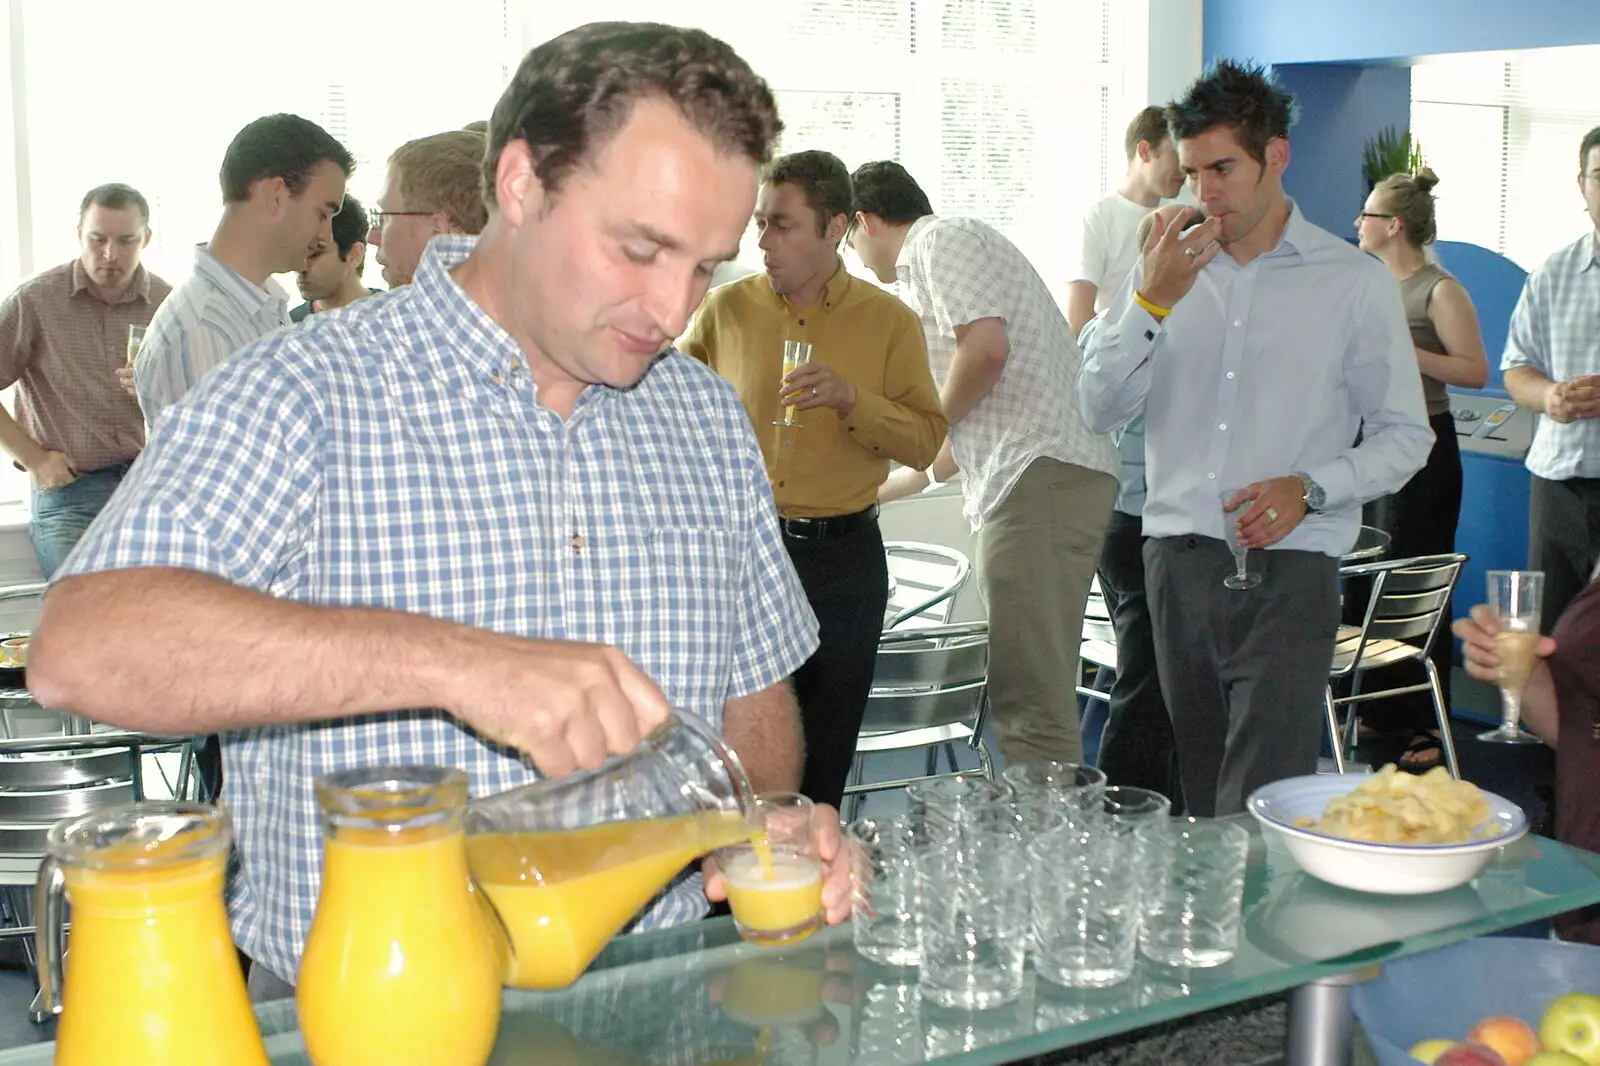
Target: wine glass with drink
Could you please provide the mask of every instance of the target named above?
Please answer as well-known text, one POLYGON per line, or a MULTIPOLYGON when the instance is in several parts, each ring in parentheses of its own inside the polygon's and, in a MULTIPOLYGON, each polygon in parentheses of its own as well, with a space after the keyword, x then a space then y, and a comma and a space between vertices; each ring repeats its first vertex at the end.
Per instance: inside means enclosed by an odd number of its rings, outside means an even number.
POLYGON ((1502 721, 1498 728, 1478 735, 1481 741, 1510 744, 1541 743, 1538 738, 1519 728, 1523 691, 1535 668, 1540 637, 1541 605, 1544 574, 1540 571, 1518 570, 1488 571, 1488 604, 1494 613, 1498 629, 1495 636, 1496 652, 1500 660, 1498 680, 1502 698, 1502 721))
POLYGON ((146 334, 146 327, 138 325, 129 325, 126 346, 126 366, 132 367, 146 334))
POLYGON ((1230 502, 1244 490, 1223 490, 1219 495, 1223 513, 1223 528, 1227 544, 1235 560, 1236 572, 1226 578, 1223 583, 1228 589, 1245 590, 1258 586, 1262 580, 1261 573, 1248 570, 1249 549, 1240 543, 1238 520, 1251 502, 1247 500, 1231 513, 1228 509, 1230 502))
MULTIPOLYGON (((809 363, 813 346, 807 342, 785 340, 780 385, 780 394, 787 388, 789 375, 800 367, 809 363)), ((799 427, 803 424, 795 420, 795 406, 787 403, 784 407, 784 418, 774 421, 774 425, 789 427, 799 427)))

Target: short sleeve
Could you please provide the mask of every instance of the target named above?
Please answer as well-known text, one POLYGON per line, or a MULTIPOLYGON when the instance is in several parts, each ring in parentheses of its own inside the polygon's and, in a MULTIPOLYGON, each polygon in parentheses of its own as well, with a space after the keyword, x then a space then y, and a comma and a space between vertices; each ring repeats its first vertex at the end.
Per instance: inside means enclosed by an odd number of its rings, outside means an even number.
POLYGON ((1100 288, 1105 288, 1106 258, 1105 237, 1096 212, 1089 212, 1082 220, 1075 258, 1076 266, 1071 281, 1086 281, 1100 288))
POLYGON ((1005 318, 1007 309, 1006 272, 997 268, 1000 249, 992 248, 983 231, 958 226, 934 224, 923 237, 917 254, 923 265, 925 281, 923 292, 942 330, 951 335, 955 328, 986 318, 1005 318))
POLYGON ((1551 372, 1546 335, 1547 322, 1541 297, 1542 273, 1537 271, 1528 277, 1511 317, 1500 368, 1504 370, 1527 365, 1548 376, 1551 372))
POLYGON ((55 578, 133 567, 171 567, 198 571, 256 591, 270 591, 308 537, 320 481, 317 445, 321 415, 312 405, 327 390, 270 355, 275 342, 265 342, 267 350, 217 369, 187 398, 168 409, 153 428, 145 451, 55 578))

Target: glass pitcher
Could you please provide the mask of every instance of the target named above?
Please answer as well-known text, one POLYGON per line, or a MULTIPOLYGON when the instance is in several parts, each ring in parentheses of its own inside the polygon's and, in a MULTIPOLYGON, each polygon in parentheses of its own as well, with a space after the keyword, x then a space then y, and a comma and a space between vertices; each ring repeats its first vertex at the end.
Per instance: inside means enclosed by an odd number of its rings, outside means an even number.
POLYGON ((319 1066, 362 1066, 376 1062, 431 1066, 483 1066, 491 1052, 499 1023, 503 936, 470 884, 462 824, 468 780, 463 771, 426 766, 397 766, 353 770, 323 776, 314 783, 324 829, 324 861, 317 908, 298 971, 296 1000, 301 1030, 310 1059, 319 1066))
POLYGON ((538 782, 471 802, 466 817, 468 861, 477 887, 488 897, 511 939, 505 983, 520 989, 562 988, 576 980, 607 942, 696 857, 749 835, 745 816, 753 801, 749 782, 734 752, 701 719, 680 712, 649 734, 631 754, 609 760, 597 770, 538 782))
POLYGON ((109 808, 55 825, 47 835, 47 855, 38 874, 36 904, 39 981, 46 1010, 59 1014, 55 1066, 95 1066, 115 1062, 182 1063, 188 1066, 267 1066, 268 1061, 230 935, 221 891, 232 834, 230 816, 213 806, 179 802, 139 802, 109 808), (71 928, 64 984, 61 946, 65 903, 71 903, 71 928))

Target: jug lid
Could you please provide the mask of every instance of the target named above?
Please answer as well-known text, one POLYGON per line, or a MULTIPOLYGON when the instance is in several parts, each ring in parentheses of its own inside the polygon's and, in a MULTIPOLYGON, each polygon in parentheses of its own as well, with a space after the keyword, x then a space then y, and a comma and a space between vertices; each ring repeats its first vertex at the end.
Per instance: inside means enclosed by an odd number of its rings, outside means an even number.
POLYGON ((225 852, 232 841, 231 819, 225 810, 213 805, 176 801, 142 801, 113 806, 54 825, 47 834, 47 852, 66 865, 106 868, 148 868, 207 857, 225 852))

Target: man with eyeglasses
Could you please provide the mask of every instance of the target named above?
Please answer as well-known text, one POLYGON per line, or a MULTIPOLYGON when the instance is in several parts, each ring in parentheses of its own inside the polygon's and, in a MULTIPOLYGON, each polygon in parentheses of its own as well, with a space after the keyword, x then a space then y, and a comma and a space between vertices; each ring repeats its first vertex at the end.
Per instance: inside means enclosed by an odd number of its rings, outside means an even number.
POLYGON ((375 246, 385 282, 392 288, 410 284, 430 239, 445 234, 479 235, 488 221, 482 196, 482 165, 487 141, 484 135, 473 130, 456 130, 417 139, 400 146, 389 159, 384 188, 370 214, 368 242, 375 246))
POLYGON ((78 230, 80 257, 25 281, 0 307, 0 388, 16 385, 16 417, 0 406, 0 445, 32 478, 29 533, 44 576, 52 575, 109 499, 144 445, 144 426, 137 402, 119 382, 117 371, 124 370, 130 327, 146 327, 172 287, 143 267, 140 258, 151 237, 147 200, 136 190, 124 184, 106 184, 91 190, 82 200, 78 230))

